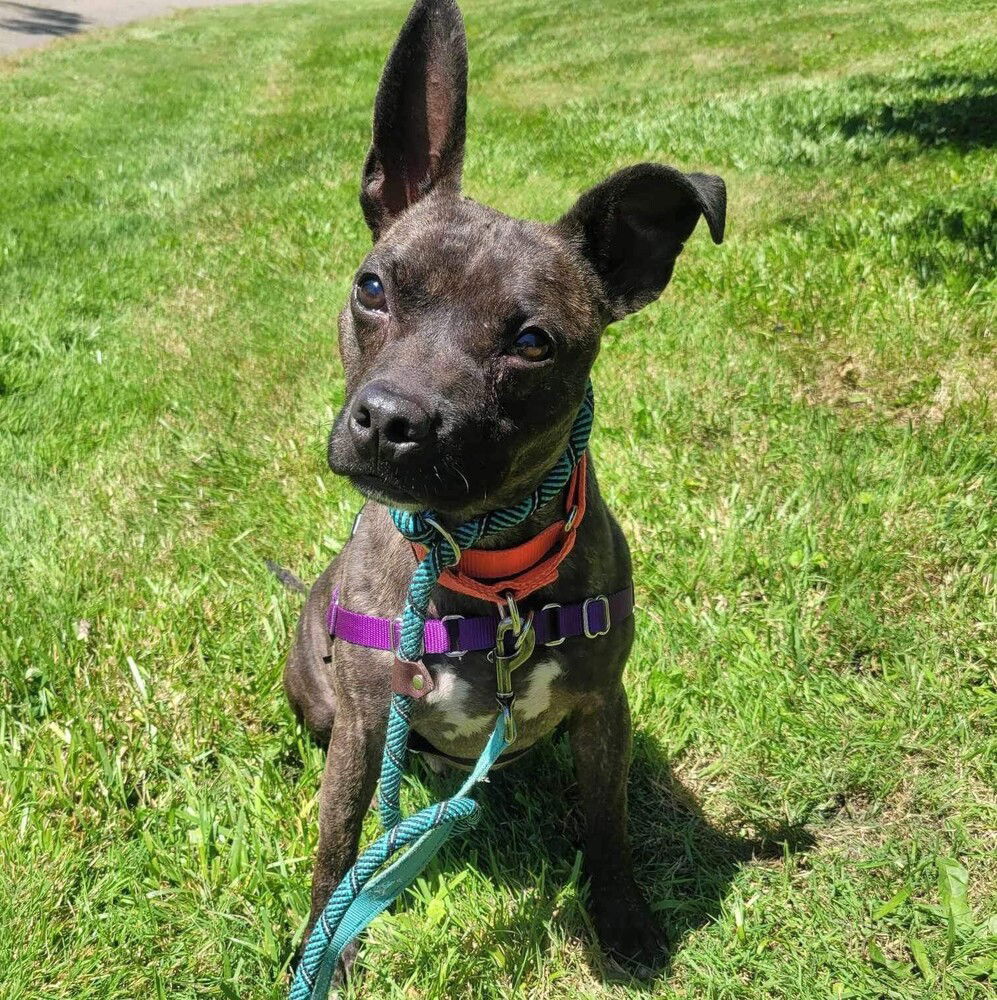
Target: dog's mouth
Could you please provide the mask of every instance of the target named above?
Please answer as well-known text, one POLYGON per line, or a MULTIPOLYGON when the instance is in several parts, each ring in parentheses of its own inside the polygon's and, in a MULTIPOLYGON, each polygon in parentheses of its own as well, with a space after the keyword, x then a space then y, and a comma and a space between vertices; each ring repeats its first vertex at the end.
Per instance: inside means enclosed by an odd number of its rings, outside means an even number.
POLYGON ((430 509, 453 515, 462 515, 477 507, 477 498, 469 491, 467 481, 461 478, 451 483, 435 472, 419 476, 417 482, 413 483, 401 471, 390 467, 380 468, 359 467, 355 465, 344 467, 340 462, 330 463, 332 471, 347 478, 351 483, 365 498, 387 506, 412 511, 430 509))
POLYGON ((428 501, 415 495, 414 493, 383 477, 375 474, 354 472, 346 474, 353 486, 365 497, 385 505, 410 510, 419 510, 429 505, 428 501))
POLYGON ((437 451, 420 457, 416 460, 396 463, 379 459, 373 460, 360 456, 337 424, 330 436, 327 458, 331 471, 349 480, 364 497, 384 505, 412 511, 430 509, 456 516, 479 510, 494 488, 493 479, 501 482, 501 466, 491 457, 472 469, 466 457, 458 458, 450 452, 437 451), (488 478, 482 474, 487 471, 496 475, 488 478))

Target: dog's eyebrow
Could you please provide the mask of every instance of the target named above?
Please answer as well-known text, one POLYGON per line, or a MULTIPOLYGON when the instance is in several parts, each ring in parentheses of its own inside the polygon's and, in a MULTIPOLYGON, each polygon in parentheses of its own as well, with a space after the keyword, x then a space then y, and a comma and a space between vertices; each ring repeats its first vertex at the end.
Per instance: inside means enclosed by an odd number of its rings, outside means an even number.
POLYGON ((388 256, 385 260, 385 266, 391 278, 392 283, 397 292, 405 294, 412 294, 418 290, 418 273, 406 259, 405 255, 396 251, 388 256))

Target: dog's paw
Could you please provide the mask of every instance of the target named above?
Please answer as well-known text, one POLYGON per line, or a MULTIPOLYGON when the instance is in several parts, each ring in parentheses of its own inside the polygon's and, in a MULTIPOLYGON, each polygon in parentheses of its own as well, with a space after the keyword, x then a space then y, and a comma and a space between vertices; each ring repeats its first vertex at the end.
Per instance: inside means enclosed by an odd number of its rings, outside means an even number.
POLYGON ((608 956, 628 966, 636 965, 652 971, 663 963, 667 952, 667 942, 663 931, 659 928, 651 911, 636 885, 632 884, 624 889, 618 886, 604 890, 592 898, 591 914, 601 946, 608 956))
POLYGON ((359 941, 354 939, 345 948, 337 964, 337 968, 332 980, 332 986, 334 990, 341 990, 353 976, 353 968, 359 949, 359 941))

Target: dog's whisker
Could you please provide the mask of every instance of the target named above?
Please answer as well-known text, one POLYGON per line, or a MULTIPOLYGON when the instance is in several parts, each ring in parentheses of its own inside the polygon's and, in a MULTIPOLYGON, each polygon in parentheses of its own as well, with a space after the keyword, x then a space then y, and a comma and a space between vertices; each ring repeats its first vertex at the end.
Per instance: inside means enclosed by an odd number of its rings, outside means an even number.
POLYGON ((457 464, 447 457, 444 462, 444 466, 450 470, 463 482, 466 495, 470 495, 471 491, 469 482, 466 476, 457 464))

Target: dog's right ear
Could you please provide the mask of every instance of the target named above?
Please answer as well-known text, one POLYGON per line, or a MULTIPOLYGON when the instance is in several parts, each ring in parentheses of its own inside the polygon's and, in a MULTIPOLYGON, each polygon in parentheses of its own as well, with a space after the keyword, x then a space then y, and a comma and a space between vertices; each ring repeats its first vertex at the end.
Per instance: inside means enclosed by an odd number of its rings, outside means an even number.
POLYGON ((719 245, 723 239, 726 209, 726 188, 720 177, 697 173, 683 173, 673 167, 645 162, 620 170, 581 196, 572 209, 557 223, 557 230, 581 251, 602 283, 609 318, 614 321, 640 309, 658 297, 670 281, 676 259, 701 216, 706 219, 712 240, 719 245))
POLYGON ((454 0, 416 0, 386 63, 375 100, 372 144, 363 169, 360 203, 375 240, 393 219, 433 189, 459 191, 465 139, 467 68, 466 39, 462 16, 454 0))

